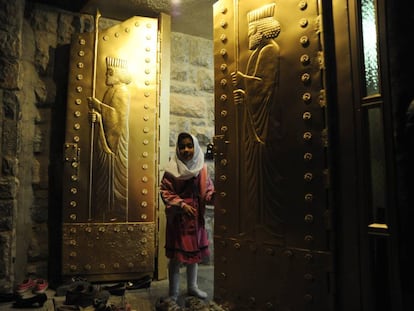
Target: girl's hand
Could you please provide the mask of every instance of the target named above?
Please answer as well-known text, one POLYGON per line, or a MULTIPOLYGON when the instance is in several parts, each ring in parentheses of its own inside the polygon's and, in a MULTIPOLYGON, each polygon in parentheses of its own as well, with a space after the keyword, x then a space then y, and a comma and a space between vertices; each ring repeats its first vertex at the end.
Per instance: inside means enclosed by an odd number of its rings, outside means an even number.
POLYGON ((186 203, 182 203, 182 208, 184 212, 190 215, 195 216, 196 214, 196 209, 190 205, 186 203))

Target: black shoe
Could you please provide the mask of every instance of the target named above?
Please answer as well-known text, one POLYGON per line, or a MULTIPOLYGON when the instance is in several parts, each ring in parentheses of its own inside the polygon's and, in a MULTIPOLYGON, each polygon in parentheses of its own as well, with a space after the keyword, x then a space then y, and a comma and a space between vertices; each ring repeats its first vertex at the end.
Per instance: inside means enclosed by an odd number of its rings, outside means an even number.
POLYGON ((15 293, 0 293, 0 303, 9 302, 10 302, 14 301, 20 297, 22 297, 19 294, 15 293))
POLYGON ((107 303, 110 297, 110 293, 109 292, 105 290, 101 290, 101 291, 96 292, 94 299, 94 303, 93 305, 95 309, 95 311, 98 311, 105 310, 107 303))
POLYGON ((22 297, 17 298, 15 303, 13 303, 13 308, 37 308, 42 307, 47 300, 48 299, 46 294, 42 293, 29 298, 20 298, 22 297))
POLYGON ((97 290, 93 285, 89 284, 77 284, 77 285, 69 288, 66 294, 65 304, 68 305, 76 305, 84 308, 85 307, 94 305, 94 301, 97 291, 97 290))
POLYGON ((102 289, 107 291, 112 295, 119 296, 123 296, 125 293, 126 288, 126 284, 124 283, 119 283, 114 285, 108 286, 106 286, 102 287, 102 289))
POLYGON ((141 289, 145 288, 149 288, 151 284, 151 277, 148 275, 144 277, 136 280, 127 282, 126 289, 129 290, 141 289))
POLYGON ((69 280, 69 281, 62 285, 58 286, 55 292, 55 296, 65 296, 68 290, 73 288, 79 285, 83 285, 86 286, 90 284, 86 279, 78 277, 74 277, 69 280))

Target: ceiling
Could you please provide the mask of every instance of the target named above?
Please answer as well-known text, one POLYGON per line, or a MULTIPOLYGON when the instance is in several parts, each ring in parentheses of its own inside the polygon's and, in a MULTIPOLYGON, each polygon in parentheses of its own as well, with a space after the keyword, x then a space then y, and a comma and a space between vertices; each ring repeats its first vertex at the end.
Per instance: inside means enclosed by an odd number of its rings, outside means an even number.
POLYGON ((213 27, 213 4, 218 0, 31 0, 31 1, 45 4, 63 9, 68 11, 86 13, 95 15, 98 8, 103 17, 121 20, 125 20, 135 15, 142 16, 156 17, 160 13, 165 13, 171 16, 171 27, 173 32, 178 32, 210 39, 212 39, 213 27))

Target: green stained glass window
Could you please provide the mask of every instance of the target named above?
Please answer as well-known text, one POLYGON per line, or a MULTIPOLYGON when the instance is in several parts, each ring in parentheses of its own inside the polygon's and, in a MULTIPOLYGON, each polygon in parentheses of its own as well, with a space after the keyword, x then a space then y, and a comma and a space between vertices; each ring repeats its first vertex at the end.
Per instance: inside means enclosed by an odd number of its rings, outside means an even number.
POLYGON ((379 87, 380 83, 379 78, 378 49, 378 37, 376 4, 376 0, 362 0, 362 5, 361 9, 362 17, 363 45, 365 74, 366 94, 367 96, 376 94, 380 93, 379 87))

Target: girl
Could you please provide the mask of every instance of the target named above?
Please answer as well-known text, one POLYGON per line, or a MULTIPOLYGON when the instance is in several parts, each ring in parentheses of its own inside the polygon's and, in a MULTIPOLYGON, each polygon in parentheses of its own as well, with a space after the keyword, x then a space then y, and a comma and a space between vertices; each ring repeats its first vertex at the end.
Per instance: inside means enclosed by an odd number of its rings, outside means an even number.
POLYGON ((170 259, 168 267, 169 277, 169 297, 176 302, 179 292, 179 270, 181 264, 185 264, 187 269, 187 288, 188 294, 203 299, 207 298, 207 293, 198 288, 197 279, 198 263, 205 257, 209 255, 207 233, 205 227, 204 215, 206 203, 213 203, 214 189, 212 181, 208 175, 207 168, 204 162, 204 157, 196 137, 187 133, 180 133, 177 140, 176 152, 165 169, 160 188, 161 197, 165 204, 167 221, 166 230, 166 256, 170 259))

